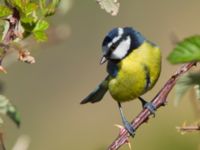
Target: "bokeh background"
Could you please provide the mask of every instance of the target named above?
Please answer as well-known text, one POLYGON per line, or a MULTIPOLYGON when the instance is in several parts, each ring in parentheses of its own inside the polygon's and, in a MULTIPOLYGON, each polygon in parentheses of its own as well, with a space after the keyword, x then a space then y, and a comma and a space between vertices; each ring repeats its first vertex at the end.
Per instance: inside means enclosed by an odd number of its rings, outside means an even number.
MULTIPOLYGON (((82 99, 87 96, 106 75, 106 65, 100 66, 99 62, 101 55, 101 43, 106 33, 114 27, 123 26, 131 26, 137 29, 141 32, 149 39, 155 42, 161 47, 163 56, 162 71, 160 78, 154 89, 144 95, 144 98, 151 100, 178 66, 173 66, 165 59, 174 46, 171 37, 173 32, 181 39, 187 36, 200 33, 200 21, 199 17, 200 11, 199 7, 200 1, 196 0, 175 0, 164 1, 156 0, 148 1, 144 0, 124 1, 120 1, 120 11, 117 17, 112 17, 104 11, 100 9, 94 0, 70 0, 70 10, 66 13, 59 13, 55 16, 50 18, 51 26, 50 30, 55 30, 56 32, 50 32, 49 42, 45 44, 39 44, 27 43, 29 48, 36 59, 35 65, 29 65, 22 63, 15 63, 7 67, 8 74, 1 74, 1 79, 5 85, 5 89, 4 93, 17 107, 21 113, 22 123, 20 130, 6 117, 3 129, 5 142, 9 150, 13 146, 19 136, 24 134, 29 136, 31 140, 31 144, 28 150, 104 150, 117 136, 119 131, 113 124, 121 124, 121 121, 116 103, 108 93, 101 102, 93 105, 89 104, 83 106, 79 104, 82 99)), ((141 127, 137 132, 136 137, 130 141, 134 150, 142 150, 146 149, 151 150, 179 150, 199 150, 199 138, 200 136, 196 133, 182 135, 176 131, 176 127, 186 121, 189 123, 196 120, 192 105, 190 101, 191 97, 188 93, 178 107, 173 106, 174 92, 171 92, 168 98, 169 102, 167 106, 158 110, 155 117, 141 127)), ((141 109, 141 105, 139 101, 132 101, 123 105, 127 118, 130 120, 139 113, 141 109)), ((128 150, 128 146, 126 145, 120 149, 128 150)))

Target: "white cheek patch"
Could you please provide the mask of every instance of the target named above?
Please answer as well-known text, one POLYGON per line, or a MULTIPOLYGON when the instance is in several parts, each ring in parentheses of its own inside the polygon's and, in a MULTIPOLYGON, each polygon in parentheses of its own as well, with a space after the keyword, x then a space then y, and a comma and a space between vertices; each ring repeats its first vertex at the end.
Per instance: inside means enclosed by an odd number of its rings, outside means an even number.
POLYGON ((110 48, 113 43, 111 42, 109 43, 108 44, 108 48, 110 48))
POLYGON ((120 35, 116 36, 118 37, 113 38, 112 43, 112 44, 118 41, 122 36, 120 35))
POLYGON ((131 43, 131 39, 129 35, 126 39, 126 40, 121 41, 119 45, 117 47, 112 53, 111 55, 111 59, 121 59, 126 56, 130 48, 131 43))

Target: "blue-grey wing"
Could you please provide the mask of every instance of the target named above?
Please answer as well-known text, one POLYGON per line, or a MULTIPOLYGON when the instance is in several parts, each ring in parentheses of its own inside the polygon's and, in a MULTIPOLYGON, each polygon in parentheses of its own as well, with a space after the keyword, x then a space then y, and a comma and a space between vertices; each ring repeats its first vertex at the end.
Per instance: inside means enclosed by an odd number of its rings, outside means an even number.
POLYGON ((103 97, 107 91, 108 89, 109 76, 107 76, 96 88, 93 92, 92 92, 85 98, 81 101, 81 104, 84 104, 89 102, 94 103, 100 101, 103 97))

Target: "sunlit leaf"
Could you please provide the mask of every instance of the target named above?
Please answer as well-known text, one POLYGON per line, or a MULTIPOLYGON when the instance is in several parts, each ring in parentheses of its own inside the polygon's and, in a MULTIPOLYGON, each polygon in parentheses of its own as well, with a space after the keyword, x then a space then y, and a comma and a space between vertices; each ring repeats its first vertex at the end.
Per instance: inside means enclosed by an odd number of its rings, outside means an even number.
POLYGON ((47 29, 49 26, 48 22, 44 21, 45 20, 41 20, 39 21, 38 21, 34 29, 33 28, 33 32, 43 31, 47 29))
POLYGON ((18 11, 24 10, 23 9, 23 4, 22 0, 7 0, 10 4, 18 9, 18 11))
POLYGON ((116 0, 96 0, 98 4, 99 4, 101 8, 105 10, 105 11, 109 13, 113 16, 116 16, 117 15, 119 11, 119 7, 120 5, 118 1, 116 0))
POLYGON ((34 21, 32 24, 23 22, 22 25, 25 29, 24 37, 26 37, 30 35, 32 32, 34 36, 37 41, 45 41, 47 40, 47 36, 45 32, 44 31, 48 29, 49 25, 48 22, 44 21, 45 20, 41 20, 35 23, 34 21))
POLYGON ((26 15, 30 15, 29 14, 34 12, 38 7, 39 6, 35 3, 28 3, 24 8, 24 12, 26 15))
POLYGON ((40 0, 39 2, 41 7, 42 7, 43 10, 46 5, 46 0, 40 0))
MULTIPOLYGON (((178 81, 175 87, 176 96, 175 99, 175 105, 177 105, 180 101, 186 92, 190 89, 195 86, 198 87, 200 86, 200 72, 197 72, 193 73, 189 73, 181 77, 178 81)), ((196 94, 200 92, 199 90, 200 90, 199 88, 195 88, 196 94)), ((197 100, 199 98, 198 94, 197 96, 197 100)))
POLYGON ((38 4, 34 2, 30 2, 29 0, 8 0, 10 4, 16 8, 19 12, 20 13, 20 17, 25 16, 27 16, 35 12, 38 7, 38 4))
POLYGON ((0 113, 3 114, 7 115, 14 121, 17 126, 21 125, 20 124, 20 117, 19 113, 16 109, 15 107, 5 96, 1 95, 0 96, 0 113))
POLYGON ((170 54, 168 57, 168 60, 172 63, 176 64, 177 63, 183 63, 195 61, 200 61, 200 35, 195 35, 197 36, 193 36, 185 39, 179 43, 177 45, 174 49, 170 54))
POLYGON ((38 32, 34 32, 33 34, 36 40, 40 42, 46 41, 47 40, 47 36, 45 32, 41 31, 36 31, 38 32))
POLYGON ((44 21, 45 20, 42 20, 38 21, 35 27, 32 32, 33 32, 33 34, 36 40, 42 42, 42 41, 46 41, 47 40, 47 36, 45 32, 43 32, 47 29, 48 29, 49 26, 48 22, 44 21))
POLYGON ((5 6, 0 5, 0 17, 6 17, 12 14, 12 11, 8 8, 5 6))
POLYGON ((55 14, 56 9, 58 6, 61 0, 52 0, 48 1, 42 0, 40 2, 40 6, 42 7, 43 13, 45 17, 52 16, 54 14, 55 14))
POLYGON ((34 23, 35 19, 33 16, 24 16, 21 18, 21 22, 24 23, 28 23, 32 25, 34 23))

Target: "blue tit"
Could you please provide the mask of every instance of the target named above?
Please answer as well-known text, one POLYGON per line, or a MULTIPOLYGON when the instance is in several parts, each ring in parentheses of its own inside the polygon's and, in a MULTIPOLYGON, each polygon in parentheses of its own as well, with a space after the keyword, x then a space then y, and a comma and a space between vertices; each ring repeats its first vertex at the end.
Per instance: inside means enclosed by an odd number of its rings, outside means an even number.
POLYGON ((142 102, 143 106, 149 109, 153 114, 155 110, 155 106, 151 103, 144 100, 141 96, 148 91, 154 86, 158 79, 160 74, 161 68, 161 52, 158 46, 146 39, 141 33, 130 27, 126 27, 122 28, 118 27, 113 29, 108 33, 104 39, 102 44, 103 56, 100 63, 102 64, 107 62, 107 71, 108 75, 97 87, 93 92, 89 94, 86 98, 81 101, 81 105, 89 102, 93 103, 98 102, 102 99, 106 92, 109 91, 114 100, 117 101, 119 109, 123 124, 125 128, 130 134, 134 136, 135 130, 131 125, 126 119, 123 113, 121 103, 136 99, 137 98, 142 102))

